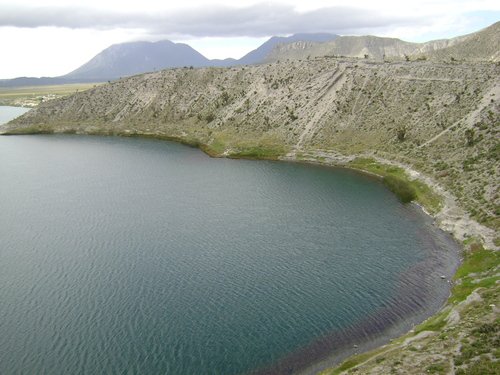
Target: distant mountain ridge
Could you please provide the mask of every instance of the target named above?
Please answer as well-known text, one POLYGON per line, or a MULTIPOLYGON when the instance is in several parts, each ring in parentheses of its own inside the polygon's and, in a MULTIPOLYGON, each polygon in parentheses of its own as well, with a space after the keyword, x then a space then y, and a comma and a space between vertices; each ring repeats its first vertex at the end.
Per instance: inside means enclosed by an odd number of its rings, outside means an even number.
POLYGON ((272 37, 256 49, 239 59, 216 59, 210 60, 187 44, 171 42, 167 40, 156 42, 132 42, 112 45, 101 52, 86 63, 68 74, 57 77, 22 77, 0 81, 0 87, 7 87, 71 83, 101 82, 163 69, 188 66, 193 67, 209 67, 214 66, 223 67, 239 65, 252 65, 288 59, 303 59, 330 55, 352 57, 365 57, 378 59, 387 58, 402 59, 406 57, 450 61, 451 59, 473 61, 500 61, 500 54, 496 42, 500 35, 500 21, 486 28, 474 33, 450 39, 437 40, 424 43, 413 43, 394 38, 387 38, 372 36, 340 36, 335 34, 321 33, 295 34, 288 37, 272 37))
POLYGON ((146 42, 142 41, 125 43, 112 45, 104 50, 82 66, 62 77, 73 79, 89 79, 102 80, 113 79, 167 68, 178 67, 186 65, 195 67, 210 66, 210 60, 188 45, 181 43, 175 43, 167 40, 156 42, 146 42))
POLYGON ((324 33, 296 34, 289 37, 273 37, 254 50, 239 59, 228 58, 223 60, 217 59, 210 60, 188 45, 181 43, 175 43, 167 40, 156 42, 133 42, 111 45, 82 66, 62 77, 69 79, 100 80, 116 79, 122 77, 169 68, 189 66, 196 67, 205 67, 216 66, 223 67, 235 65, 243 65, 258 64, 264 62, 271 51, 278 45, 299 41, 324 42, 334 40, 339 35, 324 33))
POLYGON ((190 67, 209 67, 213 66, 224 67, 238 65, 244 65, 257 64, 265 62, 268 54, 278 45, 298 41, 324 42, 335 39, 339 35, 324 33, 297 34, 287 37, 273 37, 254 50, 239 59, 228 58, 210 60, 188 45, 167 40, 152 42, 141 41, 116 44, 106 48, 82 66, 65 75, 57 77, 20 77, 12 79, 0 80, 0 87, 7 87, 73 83, 100 82, 143 73, 170 68, 189 66, 190 67))
POLYGON ((438 40, 422 43, 407 42, 399 39, 373 36, 342 36, 328 42, 310 42, 306 43, 299 41, 276 46, 267 56, 266 62, 271 62, 281 59, 304 59, 308 57, 315 57, 331 55, 353 57, 364 57, 380 59, 384 58, 427 58, 437 60, 450 60, 485 61, 499 61, 500 54, 497 42, 500 36, 500 21, 477 32, 455 38, 438 40))
POLYGON ((286 45, 290 43, 303 42, 314 42, 319 43, 332 41, 340 37, 339 35, 326 33, 321 33, 309 34, 304 33, 300 34, 295 34, 289 37, 280 37, 274 36, 264 43, 258 48, 250 52, 237 61, 237 64, 242 65, 248 65, 262 63, 268 59, 268 55, 276 48, 282 45, 286 45))

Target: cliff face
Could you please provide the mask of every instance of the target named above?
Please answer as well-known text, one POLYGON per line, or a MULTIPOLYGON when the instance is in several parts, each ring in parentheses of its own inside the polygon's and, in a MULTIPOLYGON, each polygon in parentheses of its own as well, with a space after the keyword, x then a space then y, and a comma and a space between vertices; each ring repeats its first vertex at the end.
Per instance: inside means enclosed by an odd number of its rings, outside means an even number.
POLYGON ((319 43, 291 43, 284 45, 277 46, 269 55, 267 61, 273 61, 287 59, 304 59, 308 56, 314 57, 330 55, 335 56, 364 57, 365 54, 372 58, 381 59, 384 57, 395 57, 402 58, 406 55, 411 55, 419 51, 421 47, 421 44, 407 42, 394 38, 388 38, 372 36, 342 36, 331 42, 319 43))
POLYGON ((2 131, 7 133, 70 132, 97 134, 145 135, 174 138, 203 145, 212 154, 223 155, 288 156, 298 158, 314 155, 319 159, 340 153, 346 155, 375 153, 388 159, 400 161, 434 177, 437 181, 451 190, 478 221, 498 230, 499 195, 497 183, 499 179, 499 154, 498 135, 499 127, 500 67, 490 63, 462 64, 441 64, 426 62, 377 63, 356 59, 319 58, 306 61, 295 61, 248 67, 192 69, 175 69, 135 76, 41 105, 4 127, 2 131))
POLYGON ((323 56, 328 55, 358 57, 362 58, 366 55, 379 60, 383 59, 400 60, 406 57, 413 59, 430 59, 436 61, 450 61, 454 60, 467 61, 499 61, 500 55, 498 48, 498 41, 500 37, 500 21, 486 28, 474 33, 450 39, 435 40, 423 43, 413 43, 394 38, 388 38, 372 36, 343 36, 331 41, 320 43, 290 43, 276 46, 267 57, 267 61, 271 61, 291 59, 305 59, 311 57, 323 56))

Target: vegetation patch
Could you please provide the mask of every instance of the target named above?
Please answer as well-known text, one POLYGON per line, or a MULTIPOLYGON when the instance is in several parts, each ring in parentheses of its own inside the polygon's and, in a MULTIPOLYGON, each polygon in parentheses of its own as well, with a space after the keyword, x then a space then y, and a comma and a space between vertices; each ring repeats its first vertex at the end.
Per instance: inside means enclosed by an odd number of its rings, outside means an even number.
POLYGON ((282 147, 255 146, 251 147, 241 148, 230 153, 230 158, 236 158, 259 159, 272 159, 274 160, 286 153, 282 147))
POLYGON ((226 142, 220 139, 216 139, 209 144, 208 145, 204 145, 200 147, 204 152, 213 157, 222 155, 226 149, 226 142))
MULTIPOLYGON (((483 355, 490 352, 492 348, 498 348, 500 344, 500 321, 498 318, 495 322, 489 323, 484 323, 480 326, 472 331, 467 342, 463 343, 460 350, 460 354, 453 359, 456 366, 461 366, 464 364, 474 363, 468 370, 476 369, 474 373, 481 374, 499 373, 500 369, 499 365, 492 363, 489 357, 483 355), (476 372, 479 370, 484 371, 488 369, 492 369, 496 367, 497 372, 476 372)), ((469 375, 471 372, 467 372, 469 375)))
POLYGON ((426 372, 432 374, 444 374, 447 368, 447 366, 443 363, 434 363, 426 367, 426 372))
POLYGON ((353 356, 354 357, 351 357, 345 361, 338 367, 331 372, 324 372, 324 374, 337 375, 354 367, 357 366, 380 352, 381 351, 376 351, 374 352, 370 352, 353 356))
POLYGON ((500 374, 500 365, 498 361, 493 361, 487 356, 482 356, 479 360, 475 361, 466 369, 461 368, 454 372, 457 375, 483 375, 487 374, 496 375, 500 374))
MULTIPOLYGON (((499 265, 500 257, 500 253, 498 252, 486 250, 480 245, 480 247, 470 252, 467 252, 466 257, 461 265, 457 271, 455 275, 455 279, 459 279, 472 273, 476 273, 483 272, 490 270, 499 265)), ((474 239, 465 241, 465 245, 469 245, 473 243, 474 239)))
POLYGON ((53 134, 54 132, 53 128, 47 126, 39 125, 32 125, 34 126, 15 128, 17 129, 9 130, 4 132, 3 135, 19 135, 40 134, 53 134))
POLYGON ((449 311, 450 310, 446 310, 428 319, 424 322, 416 327, 415 332, 415 334, 417 334, 424 331, 440 331, 446 324, 446 318, 448 317, 449 311))
POLYGON ((388 175, 383 178, 384 184, 404 203, 408 203, 414 200, 417 196, 415 188, 406 180, 392 175, 388 175))
POLYGON ((385 185, 392 191, 404 202, 408 202, 415 200, 431 213, 437 213, 442 205, 442 198, 436 193, 426 184, 418 180, 410 180, 403 169, 395 166, 382 164, 377 162, 373 159, 369 158, 355 158, 349 165, 349 167, 372 173, 377 175, 383 177, 385 185))
POLYGON ((474 250, 466 252, 464 261, 457 271, 454 277, 455 282, 449 302, 456 303, 463 301, 476 289, 481 287, 490 288, 494 286, 500 278, 492 272, 500 265, 500 252, 486 250, 474 238, 465 241, 465 245, 474 250))

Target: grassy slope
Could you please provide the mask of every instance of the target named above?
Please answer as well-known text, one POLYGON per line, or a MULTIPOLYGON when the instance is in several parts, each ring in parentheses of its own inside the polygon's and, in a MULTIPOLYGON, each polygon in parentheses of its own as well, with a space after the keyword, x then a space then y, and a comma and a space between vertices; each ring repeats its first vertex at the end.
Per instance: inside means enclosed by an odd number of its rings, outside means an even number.
POLYGON ((440 196, 424 183, 418 180, 414 180, 410 179, 403 169, 395 166, 381 164, 370 158, 355 158, 349 165, 349 167, 375 174, 382 177, 386 177, 389 176, 394 177, 406 182, 415 192, 416 194, 415 200, 429 212, 434 213, 438 212, 442 205, 442 200, 440 196))

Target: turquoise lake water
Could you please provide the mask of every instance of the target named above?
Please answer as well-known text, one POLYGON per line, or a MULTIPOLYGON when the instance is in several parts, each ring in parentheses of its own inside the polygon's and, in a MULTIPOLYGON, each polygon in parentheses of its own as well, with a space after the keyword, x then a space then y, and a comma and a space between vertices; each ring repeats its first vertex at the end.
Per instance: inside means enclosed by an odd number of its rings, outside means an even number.
POLYGON ((204 374, 295 373, 334 354, 381 334, 392 327, 406 329, 441 306, 448 294, 449 286, 439 276, 452 273, 457 263, 456 248, 450 237, 439 231, 414 205, 403 206, 378 180, 346 170, 277 162, 213 159, 194 148, 156 140, 58 135, 0 137, 0 374, 93 374, 100 373, 155 374, 204 374))

